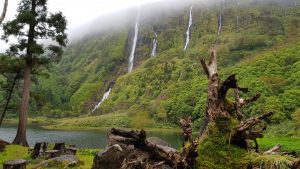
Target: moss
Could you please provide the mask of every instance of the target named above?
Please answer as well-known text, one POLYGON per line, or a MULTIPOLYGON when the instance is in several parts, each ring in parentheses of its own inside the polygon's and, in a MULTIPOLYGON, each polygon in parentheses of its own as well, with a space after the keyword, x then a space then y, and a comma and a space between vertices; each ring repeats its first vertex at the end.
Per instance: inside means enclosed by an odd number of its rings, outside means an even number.
POLYGON ((209 168, 217 169, 246 169, 249 164, 251 164, 255 166, 259 166, 263 169, 287 169, 297 160, 289 156, 271 155, 264 155, 253 152, 249 152, 245 150, 230 144, 230 139, 229 139, 238 123, 234 120, 226 118, 221 118, 216 120, 216 122, 209 125, 207 131, 207 135, 200 140, 200 144, 198 148, 198 152, 200 155, 197 161, 197 169, 211 169, 209 168))
POLYGON ((11 160, 22 159, 30 159, 30 156, 28 154, 28 148, 26 147, 24 147, 16 145, 8 145, 4 148, 6 149, 2 152, 0 152, 0 164, 2 167, 3 162, 11 160))
POLYGON ((216 122, 209 125, 207 131, 207 136, 201 139, 198 151, 200 155, 198 159, 198 169, 206 169, 210 168, 219 169, 231 169, 237 167, 240 162, 240 158, 246 155, 246 151, 234 146, 229 144, 229 138, 237 121, 226 118, 220 118, 216 122))

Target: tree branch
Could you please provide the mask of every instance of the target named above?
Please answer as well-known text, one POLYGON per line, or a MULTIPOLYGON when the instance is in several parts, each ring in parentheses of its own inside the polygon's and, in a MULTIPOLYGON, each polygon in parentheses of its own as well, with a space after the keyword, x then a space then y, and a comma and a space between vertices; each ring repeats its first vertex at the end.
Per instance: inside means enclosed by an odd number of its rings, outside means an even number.
POLYGON ((210 63, 206 64, 204 59, 201 59, 201 63, 203 68, 209 79, 212 79, 213 76, 217 74, 217 58, 216 49, 213 49, 210 51, 209 62, 210 63))
POLYGON ((265 119, 271 116, 272 114, 273 116, 273 112, 267 112, 269 113, 265 113, 257 117, 252 117, 242 122, 241 123, 238 128, 237 131, 239 132, 243 132, 250 129, 251 128, 261 122, 261 120, 265 119))
POLYGON ((8 0, 5 0, 2 13, 0 17, 0 26, 5 18, 8 6, 8 0))

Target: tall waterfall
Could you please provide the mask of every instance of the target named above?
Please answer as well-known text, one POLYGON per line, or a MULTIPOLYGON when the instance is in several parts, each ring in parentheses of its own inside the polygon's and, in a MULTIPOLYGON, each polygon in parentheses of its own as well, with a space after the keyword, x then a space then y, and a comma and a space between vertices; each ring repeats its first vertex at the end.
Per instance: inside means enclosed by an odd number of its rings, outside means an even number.
POLYGON ((155 32, 153 28, 152 27, 155 37, 153 40, 153 46, 151 54, 152 58, 153 57, 157 54, 158 38, 158 36, 156 32, 155 32))
POLYGON ((222 9, 224 12, 225 6, 225 0, 222 0, 222 9))
MULTIPOLYGON (((240 24, 240 18, 239 14, 237 14, 236 19, 236 32, 239 32, 240 24)), ((240 0, 236 0, 237 10, 238 11, 239 9, 239 4, 240 6, 239 1, 240 0)), ((237 12, 237 13, 238 13, 239 12, 237 12)))
POLYGON ((240 19, 238 15, 236 17, 236 32, 239 32, 239 25, 240 19))
POLYGON ((186 41, 185 45, 184 50, 187 50, 190 40, 190 29, 192 25, 193 20, 192 17, 192 12, 193 6, 190 7, 189 18, 189 23, 188 28, 186 34, 186 41))
POLYGON ((222 28, 222 21, 223 17, 222 19, 222 14, 220 11, 218 19, 218 37, 220 35, 222 28))
POLYGON ((114 84, 114 82, 110 82, 108 89, 104 94, 102 98, 98 104, 96 105, 95 106, 93 110, 92 111, 93 114, 100 106, 104 101, 108 99, 109 96, 111 91, 114 84))
POLYGON ((128 71, 129 72, 131 72, 133 70, 134 62, 135 53, 138 36, 139 28, 139 21, 140 13, 140 9, 139 7, 138 12, 135 24, 135 32, 133 42, 131 53, 129 58, 128 71))

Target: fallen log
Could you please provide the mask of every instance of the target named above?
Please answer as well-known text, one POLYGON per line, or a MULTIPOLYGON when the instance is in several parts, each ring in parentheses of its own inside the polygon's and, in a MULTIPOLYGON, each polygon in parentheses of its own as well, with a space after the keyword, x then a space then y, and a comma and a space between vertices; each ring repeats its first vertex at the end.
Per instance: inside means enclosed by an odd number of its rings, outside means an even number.
POLYGON ((265 152, 264 153, 264 154, 269 155, 280 154, 281 148, 282 146, 279 144, 278 144, 269 150, 265 152))

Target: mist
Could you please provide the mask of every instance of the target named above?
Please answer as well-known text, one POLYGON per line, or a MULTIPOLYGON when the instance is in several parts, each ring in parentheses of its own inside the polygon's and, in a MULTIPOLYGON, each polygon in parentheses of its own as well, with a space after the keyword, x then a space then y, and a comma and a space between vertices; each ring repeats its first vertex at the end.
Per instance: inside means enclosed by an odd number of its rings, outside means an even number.
MULTIPOLYGON (((118 31, 123 29, 132 27, 137 14, 138 8, 141 8, 141 17, 140 19, 143 24, 154 20, 158 21, 164 17, 172 17, 187 10, 192 5, 200 9, 206 10, 210 8, 215 8, 221 10, 222 0, 126 0, 126 2, 119 0, 113 0, 109 3, 101 0, 88 0, 84 2, 78 1, 71 1, 52 0, 48 0, 49 7, 49 11, 52 12, 62 11, 68 20, 68 31, 67 31, 69 38, 71 44, 86 36, 92 35, 96 33, 103 33, 107 31, 113 32, 114 31, 118 31)), ((286 6, 292 6, 300 0, 225 0, 225 8, 231 6, 236 6, 238 1, 240 6, 265 5, 279 4, 286 6)), ((14 1, 10 1, 9 4, 7 16, 5 20, 6 21, 13 19, 15 14, 18 2, 14 1)), ((1 40, 0 43, 0 52, 4 52, 8 48, 8 44, 1 40)), ((16 39, 12 38, 10 42, 16 42, 16 39)), ((0 37, 3 33, 1 29, 0 37)), ((2 4, 1 2, 0 9, 2 9, 2 4)))

